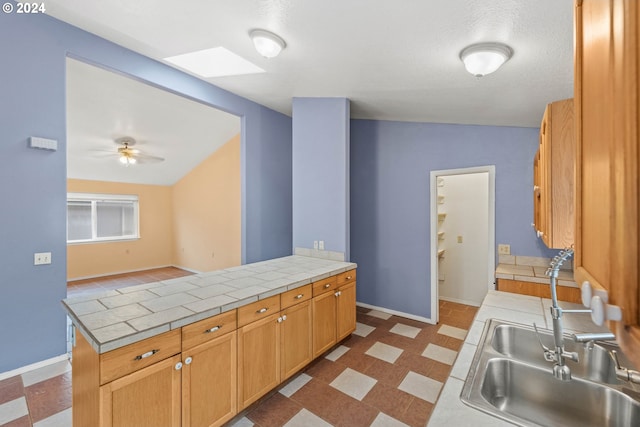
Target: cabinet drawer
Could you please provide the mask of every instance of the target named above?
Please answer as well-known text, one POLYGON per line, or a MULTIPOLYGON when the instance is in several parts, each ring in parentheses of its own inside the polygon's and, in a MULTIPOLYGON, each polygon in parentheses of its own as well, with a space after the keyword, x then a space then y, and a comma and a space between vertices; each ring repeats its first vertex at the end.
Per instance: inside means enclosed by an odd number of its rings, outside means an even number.
POLYGON ((312 283, 313 291, 313 297, 335 289, 337 286, 337 276, 331 276, 331 277, 312 283))
POLYGON ((237 329, 237 313, 235 309, 228 312, 223 313, 183 327, 182 330, 182 347, 183 351, 210 340, 228 332, 231 332, 237 329))
POLYGON ((121 348, 104 353, 100 355, 100 384, 104 384, 150 365, 181 352, 181 332, 179 328, 126 346, 121 348))
POLYGON ((337 282, 338 286, 355 281, 356 279, 356 270, 354 269, 338 274, 337 277, 337 282))
POLYGON ((238 308, 238 327, 241 327, 255 321, 280 311, 280 295, 275 295, 275 296, 260 300, 242 307, 238 308))
POLYGON ((282 293, 281 296, 281 309, 284 309, 301 302, 309 300, 311 297, 312 288, 310 284, 282 293))

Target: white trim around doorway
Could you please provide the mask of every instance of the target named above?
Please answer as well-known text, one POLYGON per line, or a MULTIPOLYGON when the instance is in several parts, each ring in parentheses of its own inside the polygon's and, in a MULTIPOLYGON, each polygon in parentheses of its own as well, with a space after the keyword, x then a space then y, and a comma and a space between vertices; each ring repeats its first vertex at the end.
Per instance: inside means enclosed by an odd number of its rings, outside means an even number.
POLYGON ((430 323, 436 324, 439 320, 439 303, 437 268, 437 227, 438 223, 437 200, 437 178, 443 176, 482 173, 488 173, 488 198, 489 210, 488 214, 489 226, 489 231, 488 246, 487 250, 488 256, 487 262, 488 266, 487 285, 489 291, 495 289, 494 277, 495 265, 495 165, 484 166, 456 169, 430 171, 430 277, 431 314, 430 323))

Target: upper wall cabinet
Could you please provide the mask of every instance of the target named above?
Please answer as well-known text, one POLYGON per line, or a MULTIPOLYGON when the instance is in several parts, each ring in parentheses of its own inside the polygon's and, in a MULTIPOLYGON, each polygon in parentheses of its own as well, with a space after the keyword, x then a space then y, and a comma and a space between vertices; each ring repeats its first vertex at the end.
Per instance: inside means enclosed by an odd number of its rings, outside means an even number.
POLYGON ((612 324, 622 345, 627 348, 626 354, 636 355, 636 362, 640 364, 640 296, 638 283, 640 266, 638 247, 639 180, 638 171, 639 151, 639 95, 638 62, 640 9, 637 0, 577 0, 575 14, 576 45, 575 58, 575 100, 577 149, 576 154, 576 212, 575 277, 578 284, 588 281, 594 286, 608 289, 611 302, 623 308, 623 321, 612 324))
POLYGON ((534 160, 534 226, 538 235, 549 248, 562 248, 572 246, 574 239, 574 175, 575 153, 573 99, 557 101, 547 105, 541 124, 539 149, 534 160))

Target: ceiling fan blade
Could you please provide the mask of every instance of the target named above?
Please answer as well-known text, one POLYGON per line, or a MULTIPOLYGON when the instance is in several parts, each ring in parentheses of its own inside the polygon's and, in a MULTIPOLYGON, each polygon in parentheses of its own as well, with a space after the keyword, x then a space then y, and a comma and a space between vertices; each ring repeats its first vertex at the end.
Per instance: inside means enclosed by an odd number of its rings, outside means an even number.
POLYGON ((133 156, 139 163, 141 163, 146 164, 163 162, 165 159, 161 157, 143 154, 137 154, 133 156))

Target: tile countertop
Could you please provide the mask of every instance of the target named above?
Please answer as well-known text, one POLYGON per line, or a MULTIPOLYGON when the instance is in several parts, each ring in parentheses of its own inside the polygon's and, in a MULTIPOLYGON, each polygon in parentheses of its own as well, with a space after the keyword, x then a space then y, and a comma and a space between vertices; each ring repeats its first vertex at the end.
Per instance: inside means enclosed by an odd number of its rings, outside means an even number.
MULTIPOLYGON (((548 267, 549 266, 521 265, 499 263, 495 272, 496 279, 505 279, 545 284, 549 285, 549 278, 545 273, 548 267)), ((572 271, 570 270, 560 269, 558 276, 557 283, 559 286, 578 287, 574 280, 572 271)))
MULTIPOLYGON (((497 291, 489 291, 480 308, 469 331, 449 376, 445 384, 428 423, 428 427, 453 426, 463 426, 472 425, 478 427, 501 426, 514 426, 512 424, 470 407, 463 403, 460 399, 460 395, 484 327, 487 320, 491 318, 530 325, 535 322, 538 327, 551 328, 552 322, 550 311, 551 300, 542 298, 497 291)), ((583 332, 604 332, 609 330, 605 327, 599 327, 592 323, 589 314, 568 314, 563 315, 563 325, 566 333, 583 332)), ((579 308, 585 308, 580 305, 561 301, 559 305, 564 309, 579 308)))
POLYGON ((74 324, 98 353, 103 353, 236 308, 358 267, 355 263, 335 261, 304 256, 294 255, 231 268, 188 276, 66 299, 62 302, 74 324))

